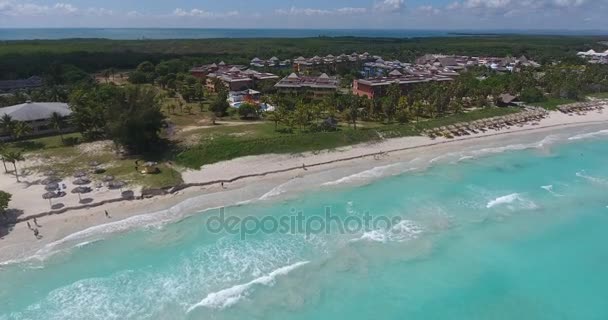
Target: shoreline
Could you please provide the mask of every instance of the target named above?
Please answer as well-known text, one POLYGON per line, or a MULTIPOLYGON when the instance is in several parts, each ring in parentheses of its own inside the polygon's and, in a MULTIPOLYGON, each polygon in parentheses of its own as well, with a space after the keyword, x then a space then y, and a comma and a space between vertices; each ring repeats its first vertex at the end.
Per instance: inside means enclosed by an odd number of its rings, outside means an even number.
POLYGON ((124 232, 160 217, 162 221, 178 221, 190 215, 217 207, 233 205, 258 199, 272 198, 277 195, 272 194, 276 187, 297 178, 325 173, 331 170, 352 168, 358 165, 369 168, 381 162, 393 163, 403 161, 403 157, 413 157, 427 151, 444 154, 452 149, 459 150, 468 146, 474 147, 479 143, 501 142, 499 138, 506 137, 522 138, 529 134, 549 132, 564 128, 574 128, 608 124, 608 115, 594 111, 582 116, 570 116, 555 112, 535 126, 528 125, 499 131, 490 131, 452 139, 440 138, 433 140, 427 137, 418 136, 389 139, 378 143, 356 145, 335 150, 297 155, 279 155, 275 154, 246 157, 204 166, 199 170, 189 170, 183 173, 184 181, 188 188, 180 189, 168 195, 155 197, 148 199, 117 202, 93 208, 75 210, 60 214, 54 214, 38 218, 42 239, 37 241, 24 223, 17 223, 12 230, 0 240, 0 265, 35 255, 43 248, 52 249, 68 242, 66 237, 77 234, 73 240, 89 239, 89 233, 103 229, 100 235, 124 232), (222 181, 230 183, 225 190, 218 184, 222 181), (109 210, 111 219, 105 217, 104 210, 109 210), (305 169, 301 163, 306 163, 305 169))

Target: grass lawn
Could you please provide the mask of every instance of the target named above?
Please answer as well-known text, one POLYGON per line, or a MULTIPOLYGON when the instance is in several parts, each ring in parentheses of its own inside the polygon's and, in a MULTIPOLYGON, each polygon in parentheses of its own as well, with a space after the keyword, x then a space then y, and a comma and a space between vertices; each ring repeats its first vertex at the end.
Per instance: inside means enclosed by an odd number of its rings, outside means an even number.
MULTIPOLYGON (((311 133, 307 132, 285 133, 276 132, 273 122, 259 122, 235 126, 221 125, 184 132, 178 135, 178 140, 195 138, 193 147, 181 142, 182 151, 173 156, 177 164, 191 168, 198 168, 203 165, 245 156, 272 153, 298 153, 331 149, 359 143, 377 141, 386 138, 417 135, 422 130, 435 127, 517 112, 517 108, 487 108, 436 119, 418 121, 401 125, 395 124, 364 123, 355 130, 344 123, 338 131, 311 133)), ((106 174, 114 175, 117 179, 126 181, 133 185, 139 185, 151 188, 157 188, 177 185, 182 181, 180 173, 167 163, 163 162, 159 164, 160 173, 155 175, 141 175, 135 171, 135 160, 145 160, 136 158, 119 158, 114 151, 111 143, 98 142, 69 145, 62 143, 60 136, 50 136, 6 144, 9 149, 24 151, 26 160, 39 160, 37 165, 28 169, 42 172, 51 169, 56 170, 62 177, 71 177, 75 171, 90 171, 89 162, 98 161, 107 168, 107 172, 100 175, 91 175, 92 180, 99 180, 106 174)), ((77 142, 83 139, 79 133, 65 134, 64 139, 77 142)))
POLYGON ((597 93, 587 95, 590 97, 601 99, 608 99, 608 92, 600 92, 602 93, 597 93))
MULTIPOLYGON (((126 181, 133 185, 139 185, 151 188, 157 188, 176 185, 182 181, 179 172, 164 163, 159 164, 160 173, 153 175, 143 175, 135 172, 134 161, 139 159, 119 159, 110 147, 94 152, 90 152, 80 149, 79 145, 64 145, 58 135, 10 143, 7 146, 10 150, 23 151, 26 160, 38 159, 40 163, 27 169, 43 172, 51 169, 57 171, 59 176, 69 178, 77 171, 90 171, 89 162, 98 161, 107 167, 107 172, 99 175, 90 174, 90 179, 100 181, 105 174, 115 175, 116 179, 126 181)), ((63 139, 81 139, 81 134, 65 134, 63 139)))
POLYGON ((245 156, 273 153, 297 153, 336 148, 354 144, 379 140, 385 138, 417 135, 422 130, 451 124, 513 113, 519 110, 515 108, 487 108, 470 112, 437 119, 423 121, 401 125, 396 124, 364 127, 355 130, 349 127, 343 126, 337 132, 303 133, 284 134, 274 131, 274 124, 266 123, 259 125, 215 128, 204 131, 200 144, 183 151, 176 156, 176 163, 191 168, 199 168, 204 165, 245 156))
POLYGON ((544 108, 548 110, 557 110, 557 106, 567 104, 578 102, 577 101, 572 99, 554 98, 549 98, 547 101, 535 103, 531 103, 530 105, 537 106, 544 108))

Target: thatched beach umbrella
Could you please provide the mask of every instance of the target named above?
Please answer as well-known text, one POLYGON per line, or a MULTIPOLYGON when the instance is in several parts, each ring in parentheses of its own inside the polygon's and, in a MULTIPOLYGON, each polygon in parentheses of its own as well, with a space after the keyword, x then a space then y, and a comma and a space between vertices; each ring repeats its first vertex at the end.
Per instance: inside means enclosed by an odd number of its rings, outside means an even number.
POLYGON ((75 172, 73 176, 74 178, 78 178, 85 177, 87 174, 83 171, 79 171, 75 172))
POLYGON ((58 197, 57 196, 57 194, 53 192, 47 192, 42 195, 43 200, 44 199, 45 199, 49 200, 49 204, 52 208, 52 203, 51 199, 58 197))
POLYGON ((108 184, 108 188, 111 189, 122 189, 126 184, 126 182, 122 181, 110 181, 108 184))
POLYGON ((73 184, 78 185, 86 185, 91 183, 91 180, 85 177, 81 177, 83 178, 79 178, 73 181, 73 184))
POLYGON ((50 177, 51 176, 56 176, 57 174, 58 173, 54 170, 49 170, 45 172, 44 171, 44 176, 50 177))
POLYGON ((58 183, 48 183, 47 185, 46 183, 45 190, 50 191, 54 191, 59 189, 59 187, 58 183))
POLYGON ((88 193, 92 191, 90 187, 89 187, 80 186, 75 188, 70 192, 73 193, 78 194, 79 200, 80 201, 82 201, 81 194, 83 194, 88 193))
POLYGON ((46 185, 53 183, 57 183, 61 181, 62 179, 58 177, 55 176, 51 176, 46 178, 41 181, 41 184, 46 185))

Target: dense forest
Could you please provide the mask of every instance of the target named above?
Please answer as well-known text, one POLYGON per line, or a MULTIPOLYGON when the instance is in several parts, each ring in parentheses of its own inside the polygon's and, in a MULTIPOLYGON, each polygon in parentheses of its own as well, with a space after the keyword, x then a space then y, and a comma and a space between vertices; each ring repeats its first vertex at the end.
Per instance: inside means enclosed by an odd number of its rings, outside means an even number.
POLYGON ((530 36, 469 36, 459 37, 415 38, 409 39, 341 37, 337 38, 324 37, 299 39, 215 39, 193 40, 138 40, 134 41, 93 39, 18 41, 8 41, 0 42, 0 79, 13 79, 36 75, 44 75, 50 73, 49 68, 58 66, 73 66, 88 72, 96 72, 107 68, 124 69, 133 69, 145 60, 156 64, 161 61, 179 57, 188 64, 215 62, 222 60, 236 64, 248 64, 253 57, 267 58, 274 56, 284 59, 291 59, 298 56, 308 56, 360 52, 366 51, 390 59, 398 59, 402 61, 412 61, 417 57, 426 53, 436 53, 474 55, 513 56, 525 55, 543 64, 556 60, 569 60, 576 59, 576 51, 592 49, 600 50, 605 47, 599 42, 607 39, 598 37, 530 36))

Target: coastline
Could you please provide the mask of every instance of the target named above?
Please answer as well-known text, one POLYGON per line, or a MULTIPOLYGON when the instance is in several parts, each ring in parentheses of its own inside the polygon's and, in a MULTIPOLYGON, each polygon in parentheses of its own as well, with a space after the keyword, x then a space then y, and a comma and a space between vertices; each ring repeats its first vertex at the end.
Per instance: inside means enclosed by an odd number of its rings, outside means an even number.
MULTIPOLYGON (((68 244, 76 245, 80 241, 89 240, 91 233, 102 237, 107 234, 127 231, 136 226, 175 221, 204 210, 254 200, 275 198, 280 192, 272 192, 277 187, 296 178, 317 176, 330 177, 329 171, 369 168, 379 165, 410 160, 422 155, 438 155, 477 146, 481 143, 499 143, 507 137, 521 140, 532 134, 548 133, 563 128, 575 128, 608 124, 608 114, 594 111, 583 115, 574 116, 553 112, 537 126, 528 125, 499 131, 491 131, 453 139, 438 138, 434 140, 421 136, 390 139, 377 143, 356 145, 335 150, 295 155, 279 155, 275 154, 246 157, 205 166, 198 170, 188 170, 183 173, 184 183, 200 183, 205 181, 228 180, 238 176, 257 174, 264 175, 239 180, 227 185, 225 190, 218 185, 188 188, 171 195, 142 200, 113 203, 101 207, 71 211, 38 219, 42 239, 37 241, 24 223, 18 223, 10 233, 0 240, 0 266, 6 261, 23 259, 41 252, 47 253, 57 247, 68 244), (111 219, 105 217, 104 210, 109 210, 111 219), (272 171, 284 171, 276 174, 264 174, 272 171)), ((344 172, 337 172, 338 176, 344 176, 344 172)))

